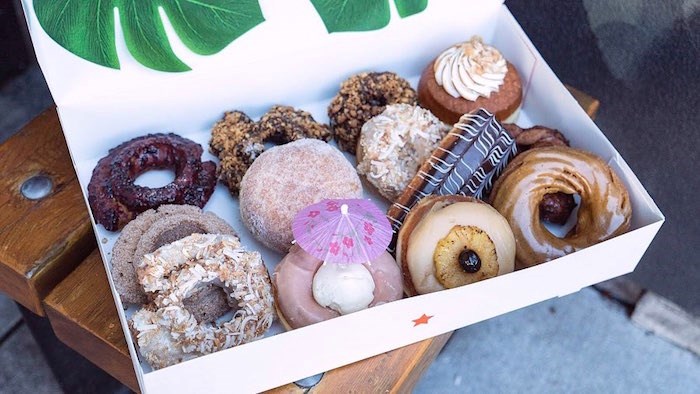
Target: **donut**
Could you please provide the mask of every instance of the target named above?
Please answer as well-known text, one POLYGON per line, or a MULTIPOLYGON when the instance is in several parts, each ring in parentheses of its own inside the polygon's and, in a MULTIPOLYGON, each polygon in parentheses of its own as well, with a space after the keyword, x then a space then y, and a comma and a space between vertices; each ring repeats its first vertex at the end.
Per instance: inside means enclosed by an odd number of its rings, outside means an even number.
POLYGON ((416 104, 416 94, 407 81, 392 72, 364 72, 352 76, 340 84, 340 90, 332 100, 328 108, 328 116, 330 120, 330 124, 340 149, 355 155, 355 153, 362 126, 371 118, 383 112, 386 105, 395 104, 416 104))
POLYGON ((282 144, 304 138, 314 138, 328 142, 333 138, 328 126, 316 122, 310 113, 287 106, 275 105, 257 122, 252 121, 245 113, 238 111, 226 112, 222 120, 216 123, 212 130, 212 137, 210 141, 210 151, 220 159, 220 163, 217 169, 217 176, 227 187, 234 196, 238 195, 243 176, 252 163, 265 149, 265 143, 271 143, 282 144))
POLYGON ((396 255, 396 259, 402 270, 405 291, 409 295, 424 294, 465 285, 511 272, 514 268, 515 252, 515 239, 506 219, 488 204, 471 197, 455 195, 428 196, 410 211, 399 232, 396 255))
POLYGON ((632 211, 628 192, 622 181, 602 159, 591 153, 568 147, 554 146, 533 149, 519 155, 510 163, 495 184, 491 196, 491 203, 508 221, 515 235, 517 248, 516 268, 525 268, 554 259, 587 247, 625 232, 629 229, 632 211), (558 192, 572 195, 577 193, 581 199, 575 227, 563 238, 558 238, 547 230, 541 222, 539 215, 540 203, 544 195, 558 192))
POLYGON ((516 68, 504 58, 497 49, 484 43, 480 37, 474 36, 468 41, 454 45, 444 51, 424 69, 419 80, 418 91, 418 103, 423 107, 428 109, 446 124, 455 124, 462 115, 483 108, 494 114, 499 121, 511 122, 515 120, 522 98, 522 84, 516 68))
POLYGON ((400 299, 403 295, 401 273, 394 259, 386 252, 370 263, 345 265, 325 263, 307 253, 297 245, 293 245, 272 274, 272 281, 278 316, 288 330, 310 325, 348 313, 400 299), (317 299, 321 299, 322 305, 317 299))
POLYGON ((420 166, 430 155, 450 129, 427 110, 407 104, 393 104, 386 106, 385 110, 365 123, 362 127, 357 150, 357 170, 359 174, 364 175, 369 183, 376 187, 379 193, 390 201, 396 200, 416 174, 420 166))
POLYGON ((239 197, 240 214, 243 223, 255 238, 269 248, 286 254, 294 238, 291 226, 293 219, 297 212, 307 206, 325 199, 338 198, 361 198, 363 191, 361 182, 354 168, 339 150, 322 141, 314 139, 301 139, 287 144, 273 147, 261 154, 252 164, 242 179, 239 197))
POLYGON ((137 137, 109 150, 108 155, 100 159, 93 171, 88 187, 88 199, 95 221, 109 231, 115 231, 121 228, 138 214, 148 209, 152 209, 164 204, 185 204, 203 207, 213 192, 216 182, 216 166, 212 161, 201 162, 202 147, 195 142, 172 133, 166 134, 159 133, 137 137), (149 170, 168 168, 174 170, 175 178, 172 182, 162 187, 154 188, 136 185, 133 181, 141 174, 149 170))
POLYGON ((246 251, 236 236, 216 234, 195 234, 161 247, 154 252, 145 256, 136 267, 140 283, 147 292, 155 294, 153 303, 140 309, 129 319, 129 327, 143 357, 156 370, 187 360, 252 341, 262 336, 272 324, 275 315, 269 277, 259 253, 246 251), (185 305, 185 300, 201 286, 218 285, 225 293, 228 301, 236 310, 228 321, 221 323, 198 322, 185 305))
MULTIPOLYGON (((146 304, 149 300, 138 281, 134 266, 145 254, 151 253, 160 247, 195 233, 208 233, 236 235, 235 230, 222 219, 210 212, 204 212, 198 207, 186 205, 163 205, 156 209, 148 210, 140 214, 123 228, 112 249, 111 268, 113 282, 123 304, 146 304)), ((214 314, 218 307, 208 314, 214 314)))
MULTIPOLYGON (((570 146, 568 139, 558 130, 539 125, 524 129, 514 124, 504 124, 503 126, 516 141, 517 148, 519 153, 525 152, 527 150, 541 147, 552 146, 570 146)), ((577 205, 572 195, 559 192, 544 195, 539 207, 540 219, 550 223, 561 225, 565 224, 573 211, 577 205)))
POLYGON ((463 115, 460 120, 440 142, 429 158, 424 162, 406 188, 390 207, 387 213, 394 234, 388 250, 394 252, 399 231, 406 216, 422 198, 432 195, 463 195, 481 198, 490 187, 492 180, 506 165, 509 159, 514 156, 516 151, 515 142, 509 134, 495 119, 494 115, 485 110, 481 109, 472 113, 463 115))

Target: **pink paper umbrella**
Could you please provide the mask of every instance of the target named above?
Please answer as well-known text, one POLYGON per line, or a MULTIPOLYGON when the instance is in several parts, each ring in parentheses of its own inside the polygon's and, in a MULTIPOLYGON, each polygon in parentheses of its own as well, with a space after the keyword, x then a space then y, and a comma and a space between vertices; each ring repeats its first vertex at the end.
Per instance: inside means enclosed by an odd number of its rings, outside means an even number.
POLYGON ((328 263, 359 263, 370 262, 383 253, 391 240, 392 234, 391 227, 384 213, 373 203, 369 200, 361 199, 327 199, 309 206, 298 212, 292 224, 292 229, 297 244, 309 254, 328 263))

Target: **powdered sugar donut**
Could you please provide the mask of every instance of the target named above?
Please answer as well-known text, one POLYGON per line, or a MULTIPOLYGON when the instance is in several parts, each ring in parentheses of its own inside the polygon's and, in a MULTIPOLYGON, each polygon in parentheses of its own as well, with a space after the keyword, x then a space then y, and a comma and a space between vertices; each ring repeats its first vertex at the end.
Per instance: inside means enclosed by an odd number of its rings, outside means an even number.
POLYGON ((256 159, 243 177, 239 198, 240 210, 242 221, 256 239, 268 247, 282 253, 288 250, 294 238, 291 227, 292 221, 297 212, 309 205, 327 198, 361 198, 363 190, 361 182, 354 168, 338 149, 322 141, 313 139, 301 139, 284 145, 274 147, 264 152, 256 159))
POLYGON ((153 303, 143 308, 133 315, 129 323, 141 353, 153 368, 158 369, 206 354, 249 342, 262 336, 274 320, 274 309, 269 276, 259 253, 246 251, 236 236, 212 234, 195 234, 159 248, 153 253, 145 255, 136 268, 140 283, 147 292, 155 294, 153 303), (186 309, 184 301, 201 287, 211 284, 220 286, 226 293, 233 308, 237 308, 229 321, 218 324, 197 321, 191 312, 186 309))
POLYGON ((380 194, 391 201, 397 199, 417 172, 421 164, 428 159, 435 148, 451 128, 442 122, 429 111, 420 107, 406 104, 395 104, 387 106, 383 112, 369 120, 362 127, 357 149, 357 172, 365 176, 368 181, 377 188, 380 194))

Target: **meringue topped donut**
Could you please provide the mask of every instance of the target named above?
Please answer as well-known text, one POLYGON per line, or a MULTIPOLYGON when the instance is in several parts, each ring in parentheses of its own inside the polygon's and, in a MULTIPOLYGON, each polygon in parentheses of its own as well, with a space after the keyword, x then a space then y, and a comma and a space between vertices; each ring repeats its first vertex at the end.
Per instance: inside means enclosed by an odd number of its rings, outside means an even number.
POLYGON ((514 268, 515 250, 515 240, 507 221, 497 211, 487 204, 474 198, 456 195, 426 197, 410 211, 398 235, 397 252, 397 262, 402 268, 405 290, 408 295, 424 294, 464 285, 511 272, 514 268))
POLYGON ((428 109, 444 122, 450 124, 457 123, 461 116, 482 107, 494 114, 499 121, 515 122, 522 99, 522 82, 515 67, 505 59, 497 49, 484 43, 480 37, 474 36, 469 41, 457 44, 445 50, 423 70, 418 87, 418 101, 421 106, 428 109))
POLYGON ((316 323, 366 308, 401 299, 403 295, 401 273, 394 259, 386 252, 370 263, 345 265, 323 262, 307 253, 297 245, 290 247, 289 252, 278 265, 272 277, 272 281, 279 318, 288 329, 294 329, 316 323))
POLYGON ((529 150, 517 156, 507 167, 495 184, 490 197, 492 205, 508 220, 516 238, 517 252, 516 268, 525 268, 563 256, 626 232, 629 228, 632 210, 627 189, 612 169, 599 156, 577 149, 559 146, 553 146, 529 150), (540 203, 545 195, 559 192, 567 194, 578 194, 581 199, 575 227, 563 238, 559 238, 548 231, 540 221, 540 203))

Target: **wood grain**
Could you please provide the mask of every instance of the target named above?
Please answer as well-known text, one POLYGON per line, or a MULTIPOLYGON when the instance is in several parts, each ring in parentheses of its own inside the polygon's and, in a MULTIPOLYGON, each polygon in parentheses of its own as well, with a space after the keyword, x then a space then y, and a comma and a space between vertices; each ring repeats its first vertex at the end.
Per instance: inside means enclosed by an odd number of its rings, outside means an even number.
MULTIPOLYGON (((15 183, 9 182, 10 189, 5 188, 0 193, 0 203, 3 213, 0 223, 0 249, 0 291, 6 292, 16 299, 35 305, 38 294, 30 291, 27 265, 19 261, 39 261, 53 255, 74 256, 62 267, 67 270, 75 266, 82 256, 92 253, 48 295, 44 307, 58 338, 134 390, 138 389, 134 372, 100 256, 94 249, 86 208, 81 197, 59 127, 55 111, 49 109, 17 136, 0 147, 0 171, 14 171, 13 179, 20 179, 33 172, 46 171, 53 176, 63 174, 53 195, 61 195, 58 202, 28 202, 8 192, 15 183), (46 248, 43 244, 62 245, 65 233, 44 228, 46 222, 68 231, 62 221, 69 221, 76 228, 83 228, 78 233, 92 242, 72 242, 56 249, 46 248), (43 252, 34 254, 28 259, 25 248, 36 243, 43 252), (21 233, 7 230, 16 221, 26 222, 21 233), (50 144, 50 152, 35 154, 35 148, 50 144), (13 160, 5 159, 4 152, 11 152, 13 160), (11 240, 20 244, 14 245, 3 240, 11 240), (6 205, 11 210, 5 218, 6 205), (29 160, 29 164, 22 164, 22 160, 29 160), (72 193, 60 194, 67 189, 72 193)), ((442 348, 451 335, 448 333, 327 372, 316 386, 310 390, 291 384, 274 389, 271 393, 329 392, 409 392, 442 348)), ((600 103, 583 92, 568 88, 590 116, 594 116, 600 103)), ((38 271, 29 277, 34 279, 46 266, 57 269, 50 264, 40 263, 38 271)), ((43 275, 50 276, 51 269, 43 275)))
POLYGON ((138 391, 138 385, 125 339, 118 318, 117 312, 108 283, 105 270, 99 253, 96 248, 87 258, 45 298, 45 311, 55 333, 60 340, 133 390, 138 391))
POLYGON ((0 210, 3 214, 0 218, 0 290, 35 313, 43 315, 42 300, 47 293, 80 263, 95 247, 95 241, 86 208, 58 120, 55 107, 47 110, 0 146, 0 210), (30 200, 22 196, 19 189, 25 180, 39 174, 49 176, 53 182, 53 189, 47 197, 39 200, 30 200))

